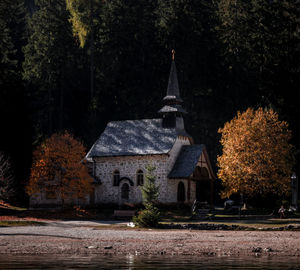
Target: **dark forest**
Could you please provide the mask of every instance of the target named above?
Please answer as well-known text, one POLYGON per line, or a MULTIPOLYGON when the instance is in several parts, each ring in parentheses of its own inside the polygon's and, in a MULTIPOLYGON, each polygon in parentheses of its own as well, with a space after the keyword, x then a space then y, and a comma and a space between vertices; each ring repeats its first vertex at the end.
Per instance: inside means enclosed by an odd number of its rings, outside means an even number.
MULTIPOLYGON (((280 119, 288 122, 293 135, 292 143, 297 151, 300 147, 300 132, 298 119, 300 115, 300 0, 278 0, 135 0, 77 0, 77 18, 72 17, 65 0, 0 0, 0 151, 10 157, 18 187, 18 203, 27 203, 24 187, 29 177, 33 150, 46 138, 55 132, 68 131, 81 140, 87 148, 91 147, 110 120, 156 118, 166 92, 173 48, 176 52, 175 59, 177 66, 179 85, 185 108, 188 113, 185 119, 185 126, 196 142, 206 144, 214 169, 221 148, 218 129, 235 116, 238 111, 261 107, 273 108, 279 115, 280 119)), ((295 170, 299 175, 299 153, 295 170)))

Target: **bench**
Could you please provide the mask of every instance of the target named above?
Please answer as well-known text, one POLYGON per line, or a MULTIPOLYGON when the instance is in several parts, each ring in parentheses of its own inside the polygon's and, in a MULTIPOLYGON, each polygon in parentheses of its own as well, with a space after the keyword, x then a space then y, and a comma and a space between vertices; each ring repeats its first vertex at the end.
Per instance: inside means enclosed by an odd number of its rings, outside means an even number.
POLYGON ((116 218, 126 218, 130 217, 130 218, 134 216, 136 212, 135 210, 114 210, 114 212, 113 216, 116 218))

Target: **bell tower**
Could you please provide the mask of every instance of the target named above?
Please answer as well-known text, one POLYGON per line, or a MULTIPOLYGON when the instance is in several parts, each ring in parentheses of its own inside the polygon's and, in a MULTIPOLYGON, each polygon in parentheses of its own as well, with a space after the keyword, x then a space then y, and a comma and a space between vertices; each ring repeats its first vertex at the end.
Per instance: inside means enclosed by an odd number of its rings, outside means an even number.
POLYGON ((182 108, 183 101, 180 96, 179 86, 178 83, 177 72, 175 62, 175 52, 176 51, 172 50, 172 60, 168 83, 167 94, 163 99, 164 106, 157 112, 162 115, 162 126, 165 128, 177 128, 175 129, 182 132, 180 133, 186 134, 184 127, 184 123, 183 116, 187 112, 182 108))

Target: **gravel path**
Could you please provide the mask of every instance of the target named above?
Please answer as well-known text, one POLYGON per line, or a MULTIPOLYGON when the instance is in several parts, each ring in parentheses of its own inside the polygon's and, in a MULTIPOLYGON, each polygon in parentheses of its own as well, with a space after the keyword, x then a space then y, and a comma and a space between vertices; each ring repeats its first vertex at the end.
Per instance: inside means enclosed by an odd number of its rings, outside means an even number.
POLYGON ((95 226, 95 223, 51 222, 46 226, 7 227, 5 228, 0 228, 0 254, 146 254, 160 254, 175 255, 179 254, 203 256, 242 256, 246 255, 257 256, 270 256, 274 255, 281 256, 296 256, 300 258, 300 231, 209 231, 187 230, 133 230, 111 229, 106 228, 98 229, 89 226, 95 226))

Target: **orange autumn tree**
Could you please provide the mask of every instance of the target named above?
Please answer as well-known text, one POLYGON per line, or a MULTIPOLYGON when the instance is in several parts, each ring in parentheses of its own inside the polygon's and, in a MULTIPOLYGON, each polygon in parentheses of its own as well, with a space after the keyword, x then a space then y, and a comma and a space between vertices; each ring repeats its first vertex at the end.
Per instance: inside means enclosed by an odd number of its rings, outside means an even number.
POLYGON ((60 134, 54 134, 43 142, 33 153, 33 162, 29 182, 25 189, 30 196, 43 192, 49 192, 54 195, 61 200, 63 206, 65 199, 81 198, 92 191, 92 178, 89 176, 87 167, 81 162, 84 157, 86 150, 82 143, 77 140, 67 132, 60 134))
POLYGON ((219 168, 218 176, 222 181, 224 189, 221 195, 224 199, 234 193, 239 193, 251 197, 259 194, 264 195, 271 193, 280 195, 284 195, 288 193, 290 188, 290 178, 294 162, 293 147, 289 142, 291 138, 291 132, 288 128, 288 123, 284 121, 279 121, 278 114, 271 109, 265 109, 259 108, 257 111, 250 108, 242 113, 238 112, 237 116, 229 122, 228 122, 218 131, 222 136, 220 141, 222 145, 223 151, 222 155, 218 157, 217 163, 219 168))

